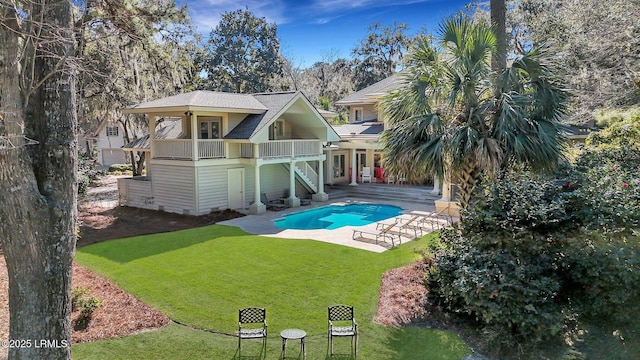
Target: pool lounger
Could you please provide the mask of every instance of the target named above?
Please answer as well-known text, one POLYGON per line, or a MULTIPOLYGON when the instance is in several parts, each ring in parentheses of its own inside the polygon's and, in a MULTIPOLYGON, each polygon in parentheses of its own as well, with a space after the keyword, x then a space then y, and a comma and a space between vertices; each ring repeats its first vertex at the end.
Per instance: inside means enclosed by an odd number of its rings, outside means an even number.
MULTIPOLYGON (((364 234, 372 235, 374 237, 377 245, 379 240, 381 239, 382 242, 388 243, 387 239, 389 239, 392 247, 395 247, 395 241, 394 239, 395 235, 390 231, 396 226, 396 222, 388 225, 382 229, 378 231, 372 230, 368 230, 354 229, 353 232, 352 239, 364 238, 364 234)), ((400 245, 401 243, 401 239, 399 235, 398 238, 400 245)))

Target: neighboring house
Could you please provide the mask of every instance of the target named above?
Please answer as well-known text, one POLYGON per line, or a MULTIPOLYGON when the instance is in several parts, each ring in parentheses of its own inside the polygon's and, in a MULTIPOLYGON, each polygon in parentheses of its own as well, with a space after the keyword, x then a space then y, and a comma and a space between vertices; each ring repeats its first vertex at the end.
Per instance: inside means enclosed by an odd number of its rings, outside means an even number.
POLYGON ((91 138, 88 138, 88 142, 96 144, 91 146, 95 146, 97 153, 97 162, 102 165, 106 166, 114 164, 128 163, 128 156, 121 147, 125 144, 124 132, 120 123, 103 120, 91 138))
POLYGON ((147 176, 119 179, 118 185, 121 205, 125 205, 184 214, 201 215, 222 209, 248 209, 252 213, 266 212, 266 204, 262 203, 262 194, 266 194, 268 199, 285 198, 289 206, 300 206, 300 199, 309 196, 318 201, 325 201, 329 198, 324 191, 325 145, 341 138, 301 92, 266 93, 262 94, 236 94, 207 91, 195 91, 136 105, 122 111, 126 113, 146 114, 149 121, 150 136, 126 145, 126 150, 147 151, 147 176), (159 119, 165 120, 156 126, 159 119))
POLYGON ((380 140, 382 133, 387 127, 388 123, 378 105, 382 97, 399 86, 398 75, 393 75, 385 79, 352 94, 336 102, 335 105, 346 106, 349 117, 349 124, 334 127, 336 131, 341 137, 339 148, 334 149, 328 157, 332 170, 329 175, 328 183, 348 181, 352 184, 356 184, 363 167, 372 167, 375 181, 382 182, 386 180, 382 163, 382 147, 380 140))

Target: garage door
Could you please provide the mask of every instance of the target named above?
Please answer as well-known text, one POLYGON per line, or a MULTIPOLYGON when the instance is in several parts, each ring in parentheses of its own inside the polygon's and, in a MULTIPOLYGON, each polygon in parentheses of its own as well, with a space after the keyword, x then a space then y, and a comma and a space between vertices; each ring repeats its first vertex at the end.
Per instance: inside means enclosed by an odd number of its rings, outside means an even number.
POLYGON ((102 149, 102 165, 108 165, 126 163, 125 154, 123 150, 119 149, 102 149))

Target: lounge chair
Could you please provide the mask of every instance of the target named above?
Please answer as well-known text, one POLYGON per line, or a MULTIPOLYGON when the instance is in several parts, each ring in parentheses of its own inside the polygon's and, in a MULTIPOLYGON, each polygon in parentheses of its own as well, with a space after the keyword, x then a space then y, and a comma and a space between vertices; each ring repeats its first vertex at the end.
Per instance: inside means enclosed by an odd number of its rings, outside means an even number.
POLYGON ((420 231, 420 235, 422 236, 423 232, 423 230, 421 226, 420 227, 420 222, 423 217, 419 215, 415 215, 405 221, 400 221, 398 225, 399 227, 400 232, 404 231, 408 233, 409 230, 412 230, 414 233, 414 238, 418 238, 418 231, 420 231))
MULTIPOLYGON (((392 246, 395 247, 395 234, 391 232, 395 226, 396 228, 396 223, 388 224, 380 230, 371 230, 355 229, 353 230, 352 239, 364 238, 364 234, 367 234, 373 236, 377 245, 379 240, 383 241, 381 242, 390 243, 386 240, 389 240, 392 246)), ((397 239, 401 242, 399 235, 397 239)))
POLYGON ((267 197, 266 193, 262 193, 261 196, 261 202, 266 205, 267 209, 271 209, 277 211, 285 209, 287 206, 285 203, 280 200, 275 200, 269 201, 267 197))

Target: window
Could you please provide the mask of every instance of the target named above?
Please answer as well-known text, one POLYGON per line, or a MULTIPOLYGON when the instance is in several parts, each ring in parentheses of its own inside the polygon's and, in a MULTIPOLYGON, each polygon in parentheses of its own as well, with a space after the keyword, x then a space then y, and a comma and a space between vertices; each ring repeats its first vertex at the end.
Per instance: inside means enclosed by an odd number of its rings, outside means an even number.
POLYGON ((106 132, 107 136, 112 137, 118 136, 119 134, 119 127, 117 126, 107 126, 106 128, 106 132))
POLYGON ((279 139, 284 137, 284 121, 282 120, 278 120, 269 126, 269 138, 270 140, 274 140, 279 139))
POLYGON ((354 108, 354 121, 357 122, 362 121, 363 119, 363 108, 354 108))
POLYGON ((213 120, 200 120, 199 123, 200 127, 200 131, 199 138, 202 139, 220 139, 220 133, 221 119, 217 117, 213 120))

